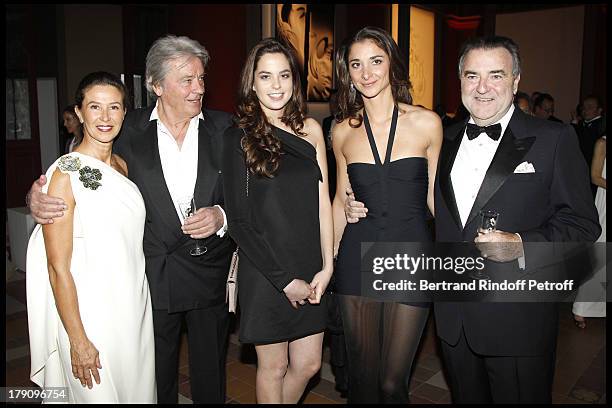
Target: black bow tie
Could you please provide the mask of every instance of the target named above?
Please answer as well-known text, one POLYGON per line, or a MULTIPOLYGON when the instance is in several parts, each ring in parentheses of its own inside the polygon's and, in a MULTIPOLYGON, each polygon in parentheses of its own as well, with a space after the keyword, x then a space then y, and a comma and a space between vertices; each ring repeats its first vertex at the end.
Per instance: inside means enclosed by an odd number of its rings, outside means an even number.
POLYGON ((487 134, 490 138, 496 141, 500 138, 502 128, 500 123, 484 127, 479 126, 475 124, 469 123, 468 122, 466 130, 467 136, 469 140, 472 140, 479 136, 483 132, 487 134))

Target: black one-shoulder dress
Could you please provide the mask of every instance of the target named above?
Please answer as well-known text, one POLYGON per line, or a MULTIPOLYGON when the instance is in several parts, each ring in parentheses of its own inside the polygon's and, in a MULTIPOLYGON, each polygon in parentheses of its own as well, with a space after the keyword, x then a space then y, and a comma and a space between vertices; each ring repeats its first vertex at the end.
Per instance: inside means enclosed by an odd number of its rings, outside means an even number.
POLYGON ((326 323, 325 295, 318 305, 304 304, 294 310, 282 289, 296 277, 310 283, 315 274, 322 269, 319 218, 319 183, 322 179, 316 156, 316 149, 306 140, 278 128, 273 128, 274 134, 280 139, 282 152, 280 167, 273 178, 259 177, 249 173, 247 197, 246 190, 247 179, 244 153, 239 142, 244 134, 240 128, 229 128, 224 137, 223 178, 225 207, 230 235, 239 246, 240 256, 238 279, 238 304, 240 316, 240 341, 244 343, 267 344, 292 340, 323 331, 326 323))

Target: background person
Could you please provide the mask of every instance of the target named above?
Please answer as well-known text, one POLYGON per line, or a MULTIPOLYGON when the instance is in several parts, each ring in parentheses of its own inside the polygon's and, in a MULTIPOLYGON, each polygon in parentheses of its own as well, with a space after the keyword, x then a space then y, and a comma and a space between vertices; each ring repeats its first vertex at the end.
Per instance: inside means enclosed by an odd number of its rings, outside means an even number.
POLYGON ((63 119, 63 126, 65 130, 67 140, 66 140, 64 152, 69 153, 73 151, 75 147, 80 144, 83 138, 83 131, 81 125, 77 116, 75 112, 75 105, 69 105, 64 108, 62 115, 63 119))
POLYGON ((542 119, 549 120, 561 123, 564 122, 553 115, 555 110, 554 104, 554 100, 552 96, 546 92, 538 94, 533 103, 533 115, 537 117, 542 119))
MULTIPOLYGON (((575 128, 578 138, 581 151, 589 169, 592 166, 593 154, 596 142, 600 138, 606 134, 606 122, 600 100, 596 95, 589 95, 583 99, 581 112, 582 118, 575 128)), ((597 191, 597 185, 591 183, 591 188, 594 198, 597 191)))
MULTIPOLYGON (((606 275, 605 258, 604 260, 604 266, 597 271, 592 277, 581 285, 578 291, 573 307, 574 320, 577 327, 582 329, 586 328, 586 321, 585 317, 606 317, 606 287, 601 285, 606 281, 606 275), (580 299, 594 299, 597 293, 602 301, 583 301, 580 299)), ((597 210, 602 231, 596 242, 606 243, 606 195, 607 190, 606 173, 606 136, 604 135, 597 142, 595 146, 594 151, 591 169, 591 182, 598 187, 595 199, 595 206, 597 210)))
POLYGON ((516 106, 517 107, 525 113, 531 115, 532 110, 529 95, 526 93, 518 91, 515 95, 514 98, 514 102, 516 106))

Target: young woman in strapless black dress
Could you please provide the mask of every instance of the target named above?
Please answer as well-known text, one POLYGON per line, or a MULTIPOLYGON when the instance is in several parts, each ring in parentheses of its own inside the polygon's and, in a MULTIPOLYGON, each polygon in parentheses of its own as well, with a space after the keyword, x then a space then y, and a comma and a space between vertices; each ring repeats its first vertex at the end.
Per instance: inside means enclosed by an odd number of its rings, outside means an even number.
POLYGON ((339 112, 332 136, 333 148, 337 164, 337 189, 333 204, 335 245, 338 254, 335 271, 336 289, 340 295, 342 315, 349 356, 349 403, 408 402, 408 381, 413 361, 429 311, 429 303, 406 304, 374 301, 361 296, 360 258, 361 242, 428 242, 432 240, 427 224, 428 210, 433 214, 433 186, 442 136, 442 122, 434 112, 412 105, 408 74, 398 47, 389 34, 379 28, 365 27, 336 52, 339 112), (364 203, 368 216, 348 225, 344 210, 347 193, 352 188, 357 201, 364 203))

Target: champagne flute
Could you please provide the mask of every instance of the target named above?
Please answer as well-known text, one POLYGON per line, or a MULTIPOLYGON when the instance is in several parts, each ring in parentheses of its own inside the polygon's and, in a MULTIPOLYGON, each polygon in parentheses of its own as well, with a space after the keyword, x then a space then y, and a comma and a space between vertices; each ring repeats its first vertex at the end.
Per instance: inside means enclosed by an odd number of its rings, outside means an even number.
MULTIPOLYGON (((202 240, 200 239, 195 239, 195 247, 191 249, 190 254, 192 256, 200 256, 206 253, 207 252, 207 248, 206 246, 202 244, 202 240)), ((190 204, 191 210, 194 215, 197 209, 194 196, 192 198, 190 204)))
POLYGON ((182 197, 177 200, 177 203, 179 207, 181 218, 181 222, 183 225, 186 219, 187 218, 193 214, 192 205, 191 207, 192 196, 188 196, 186 197, 182 197))
MULTIPOLYGON (((184 224, 185 219, 193 215, 196 211, 196 207, 194 197, 186 197, 178 200, 178 204, 182 217, 182 221, 184 224)), ((194 256, 198 256, 202 255, 207 252, 207 247, 201 243, 201 239, 195 239, 195 247, 190 250, 190 255, 194 256)))

